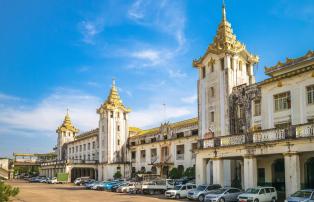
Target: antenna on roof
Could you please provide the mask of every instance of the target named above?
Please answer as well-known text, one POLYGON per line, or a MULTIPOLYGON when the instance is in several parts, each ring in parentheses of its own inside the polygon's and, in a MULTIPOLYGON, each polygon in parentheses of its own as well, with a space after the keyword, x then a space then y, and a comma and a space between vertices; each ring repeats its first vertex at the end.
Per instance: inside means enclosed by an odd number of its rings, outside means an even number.
POLYGON ((164 118, 163 116, 164 120, 164 122, 165 124, 167 120, 166 111, 166 104, 165 103, 161 104, 163 105, 163 114, 164 118))

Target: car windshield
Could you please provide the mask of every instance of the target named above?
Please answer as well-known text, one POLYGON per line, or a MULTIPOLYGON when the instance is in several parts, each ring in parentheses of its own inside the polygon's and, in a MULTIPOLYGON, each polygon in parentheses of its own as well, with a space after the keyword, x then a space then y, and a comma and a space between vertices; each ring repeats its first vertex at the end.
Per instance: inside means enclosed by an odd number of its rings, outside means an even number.
POLYGON ((250 188, 248 189, 247 189, 245 193, 256 194, 258 193, 260 189, 254 188, 250 188))
POLYGON ((180 190, 182 186, 178 185, 174 187, 174 190, 180 190))
POLYGON ((210 191, 210 194, 220 194, 224 193, 227 189, 216 189, 218 190, 214 190, 210 191))
POLYGON ((197 190, 200 191, 204 191, 206 188, 206 186, 201 185, 197 187, 197 190))
POLYGON ((310 191, 304 191, 300 190, 302 191, 298 191, 291 195, 293 197, 298 197, 309 198, 310 197, 312 192, 310 191))

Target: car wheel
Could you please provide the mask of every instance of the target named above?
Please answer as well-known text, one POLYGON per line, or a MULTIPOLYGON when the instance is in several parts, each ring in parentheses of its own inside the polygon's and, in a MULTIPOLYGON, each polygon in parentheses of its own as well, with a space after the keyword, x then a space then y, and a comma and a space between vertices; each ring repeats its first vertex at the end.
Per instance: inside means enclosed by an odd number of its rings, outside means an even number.
POLYGON ((180 199, 180 195, 178 194, 176 195, 175 196, 176 199, 180 199))
POLYGON ((225 202, 225 199, 224 198, 220 198, 219 201, 220 202, 225 202))
POLYGON ((273 196, 272 201, 273 202, 277 201, 276 200, 273 196))
POLYGON ((254 202, 259 202, 259 199, 255 199, 254 202))
POLYGON ((204 195, 200 195, 198 198, 199 201, 203 202, 204 200, 204 195))

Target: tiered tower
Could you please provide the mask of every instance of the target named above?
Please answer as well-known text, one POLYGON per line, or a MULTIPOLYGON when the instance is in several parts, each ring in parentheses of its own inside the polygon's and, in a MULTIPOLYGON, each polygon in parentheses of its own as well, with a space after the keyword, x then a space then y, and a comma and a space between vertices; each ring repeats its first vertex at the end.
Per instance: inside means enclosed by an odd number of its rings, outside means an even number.
POLYGON ((111 89, 107 99, 100 107, 97 111, 99 115, 99 162, 107 164, 118 163, 122 163, 126 161, 126 146, 128 135, 128 114, 130 111, 130 109, 124 106, 120 97, 114 80, 113 80, 111 89))
POLYGON ((199 130, 200 138, 215 136, 230 135, 229 124, 229 104, 228 99, 233 87, 244 84, 251 84, 256 82, 253 73, 253 65, 257 63, 259 60, 258 56, 252 54, 247 51, 245 45, 238 41, 232 30, 231 24, 227 21, 225 5, 223 2, 222 11, 222 18, 213 41, 208 47, 204 55, 198 59, 193 61, 193 66, 199 70, 198 91, 199 130))
POLYGON ((60 160, 64 160, 65 158, 66 152, 63 147, 65 143, 73 141, 75 139, 75 135, 80 131, 76 128, 75 128, 71 121, 69 113, 69 110, 67 110, 67 112, 63 122, 58 128, 56 131, 57 135, 58 133, 57 152, 57 159, 60 160))

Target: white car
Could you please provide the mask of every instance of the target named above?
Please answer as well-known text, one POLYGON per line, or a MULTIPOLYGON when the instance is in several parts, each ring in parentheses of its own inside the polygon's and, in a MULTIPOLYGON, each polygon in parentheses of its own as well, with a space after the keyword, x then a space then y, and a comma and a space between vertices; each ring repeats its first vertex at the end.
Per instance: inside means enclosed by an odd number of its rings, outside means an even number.
POLYGON ((276 189, 273 187, 258 187, 254 188, 250 188, 245 191, 246 192, 238 196, 238 198, 239 202, 275 202, 278 198, 276 189))
POLYGON ((121 188, 118 188, 117 192, 128 193, 130 189, 134 188, 133 189, 135 188, 135 183, 129 183, 128 185, 120 187, 121 188))
POLYGON ((54 177, 50 179, 47 181, 49 184, 57 184, 58 182, 57 177, 54 177))
POLYGON ((178 199, 187 197, 187 195, 188 191, 189 191, 196 188, 196 185, 192 184, 186 184, 184 185, 178 185, 174 187, 174 189, 169 190, 165 192, 165 197, 168 198, 174 198, 178 199))

